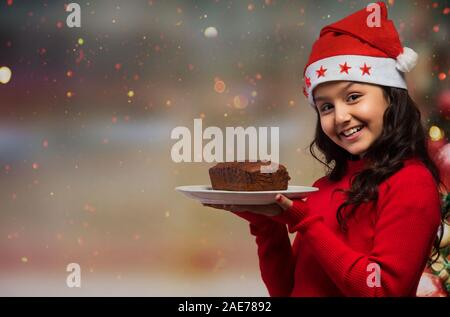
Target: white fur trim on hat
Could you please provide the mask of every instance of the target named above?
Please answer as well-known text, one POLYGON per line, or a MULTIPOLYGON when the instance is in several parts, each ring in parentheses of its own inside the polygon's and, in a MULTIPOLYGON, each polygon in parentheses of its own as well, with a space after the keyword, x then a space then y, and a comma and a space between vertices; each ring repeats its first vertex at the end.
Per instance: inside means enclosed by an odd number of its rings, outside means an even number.
POLYGON ((305 72, 304 83, 304 92, 307 96, 309 102, 311 106, 315 107, 313 96, 313 89, 322 83, 332 81, 351 81, 369 83, 399 88, 408 89, 404 78, 404 74, 396 68, 397 62, 394 58, 375 57, 359 55, 338 55, 331 57, 322 59, 311 64, 307 68, 305 72))
POLYGON ((418 58, 418 54, 413 50, 411 48, 405 47, 403 49, 403 53, 399 54, 396 59, 397 60, 396 67, 399 70, 403 72, 408 72, 412 70, 415 66, 417 63, 418 58))

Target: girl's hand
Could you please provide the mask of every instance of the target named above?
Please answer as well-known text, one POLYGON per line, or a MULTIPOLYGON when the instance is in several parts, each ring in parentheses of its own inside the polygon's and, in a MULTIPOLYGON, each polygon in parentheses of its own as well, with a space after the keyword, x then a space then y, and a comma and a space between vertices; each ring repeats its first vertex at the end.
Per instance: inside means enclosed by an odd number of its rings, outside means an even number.
POLYGON ((211 204, 202 204, 209 207, 220 209, 232 212, 245 212, 245 211, 268 216, 275 216, 281 214, 285 210, 289 209, 292 205, 292 201, 283 195, 277 194, 275 198, 276 203, 268 205, 233 205, 211 204))

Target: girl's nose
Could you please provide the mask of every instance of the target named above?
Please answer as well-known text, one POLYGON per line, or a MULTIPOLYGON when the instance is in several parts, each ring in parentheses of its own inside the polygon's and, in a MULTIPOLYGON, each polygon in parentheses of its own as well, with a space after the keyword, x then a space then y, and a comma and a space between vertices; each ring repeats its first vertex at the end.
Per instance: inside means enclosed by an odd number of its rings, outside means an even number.
POLYGON ((343 106, 335 105, 335 123, 337 127, 341 126, 345 123, 351 120, 351 114, 349 110, 346 106, 343 106))

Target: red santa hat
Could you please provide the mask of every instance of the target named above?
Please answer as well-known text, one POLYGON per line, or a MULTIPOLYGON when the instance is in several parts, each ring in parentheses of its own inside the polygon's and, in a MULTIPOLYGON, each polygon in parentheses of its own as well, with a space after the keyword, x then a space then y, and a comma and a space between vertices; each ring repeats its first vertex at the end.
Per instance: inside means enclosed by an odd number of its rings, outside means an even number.
POLYGON ((303 91, 310 104, 314 107, 313 92, 314 88, 324 82, 344 80, 376 84, 407 89, 404 77, 404 72, 409 72, 416 64, 418 56, 412 49, 402 46, 396 29, 392 21, 387 19, 387 8, 383 2, 377 2, 339 21, 325 27, 321 30, 319 39, 313 44, 312 51, 304 71, 304 87, 303 91))

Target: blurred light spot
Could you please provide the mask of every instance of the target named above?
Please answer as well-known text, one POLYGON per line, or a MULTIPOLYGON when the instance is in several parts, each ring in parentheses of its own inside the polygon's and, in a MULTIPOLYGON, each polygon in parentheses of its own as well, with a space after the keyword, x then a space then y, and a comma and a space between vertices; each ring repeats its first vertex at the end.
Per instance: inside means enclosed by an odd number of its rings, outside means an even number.
POLYGON ((9 240, 16 239, 20 238, 19 237, 19 233, 18 232, 14 232, 14 233, 7 234, 9 235, 7 236, 9 240))
POLYGON ((32 168, 36 170, 39 168, 39 164, 35 162, 35 163, 32 164, 32 168))
POLYGON ((204 36, 208 38, 216 38, 218 36, 218 32, 216 28, 214 27, 207 27, 204 32, 204 36))
POLYGON ((127 96, 130 98, 134 97, 135 94, 133 90, 129 90, 131 91, 128 91, 127 96))
POLYGON ((444 72, 440 72, 442 73, 439 73, 438 77, 441 81, 446 79, 447 76, 446 75, 444 72))
POLYGON ((28 258, 24 256, 24 257, 21 258, 21 262, 23 263, 27 263, 28 262, 28 258))
POLYGON ((218 93, 223 93, 225 91, 226 87, 225 83, 221 80, 216 80, 214 86, 214 90, 218 93))
POLYGON ((78 44, 81 45, 85 44, 84 43, 84 39, 83 38, 79 38, 78 40, 78 44))
POLYGON ((444 135, 442 130, 438 127, 433 125, 433 126, 430 127, 429 131, 429 135, 432 141, 438 141, 442 139, 444 135))
POLYGON ((10 81, 12 74, 12 73, 9 67, 3 66, 4 67, 0 67, 0 83, 5 84, 6 84, 10 81))
POLYGON ((245 109, 248 105, 248 100, 245 96, 241 95, 238 95, 234 97, 233 102, 235 108, 238 109, 245 109))
POLYGON ((96 208, 91 205, 87 203, 84 206, 84 210, 89 212, 94 213, 96 210, 96 208))

